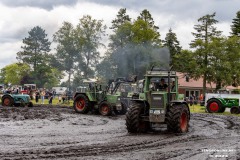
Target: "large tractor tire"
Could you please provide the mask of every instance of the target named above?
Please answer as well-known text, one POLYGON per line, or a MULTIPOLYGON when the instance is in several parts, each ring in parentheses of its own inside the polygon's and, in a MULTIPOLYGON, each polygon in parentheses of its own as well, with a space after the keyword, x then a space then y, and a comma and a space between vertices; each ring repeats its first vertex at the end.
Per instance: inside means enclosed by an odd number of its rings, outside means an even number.
POLYGON ((166 115, 166 121, 168 130, 177 133, 184 133, 188 132, 190 116, 189 118, 189 111, 188 107, 184 104, 180 104, 182 105, 174 105, 170 107, 168 113, 166 115))
POLYGON ((6 95, 2 97, 2 106, 13 106, 14 102, 14 100, 10 95, 6 95))
POLYGON ((234 107, 231 107, 230 112, 232 114, 239 114, 240 112, 240 107, 236 106, 232 106, 234 107))
POLYGON ((150 126, 149 122, 145 121, 144 122, 142 118, 141 120, 141 115, 143 112, 144 108, 143 104, 134 102, 132 102, 128 111, 126 114, 126 123, 127 129, 129 133, 143 133, 147 132, 150 128, 150 126))
POLYGON ((216 99, 210 99, 207 103, 207 107, 206 108, 209 113, 219 113, 223 111, 224 111, 224 107, 222 107, 222 103, 218 100, 216 99))
POLYGON ((104 116, 108 116, 112 114, 112 107, 108 102, 104 101, 105 102, 101 102, 99 105, 99 113, 104 116))
POLYGON ((85 95, 81 94, 80 94, 76 96, 74 100, 74 106, 73 104, 74 110, 78 113, 87 114, 89 112, 90 108, 91 108, 90 103, 88 99, 85 95))
POLYGON ((123 110, 116 110, 116 108, 114 109, 114 113, 117 115, 122 115, 126 114, 127 110, 127 105, 123 103, 121 103, 122 109, 123 110))

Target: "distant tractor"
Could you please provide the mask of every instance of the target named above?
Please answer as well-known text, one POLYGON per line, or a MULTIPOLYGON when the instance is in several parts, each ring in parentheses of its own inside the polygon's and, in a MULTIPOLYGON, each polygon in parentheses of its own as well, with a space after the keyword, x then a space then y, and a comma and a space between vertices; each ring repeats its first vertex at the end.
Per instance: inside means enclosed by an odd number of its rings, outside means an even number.
POLYGON ((230 112, 233 114, 239 114, 240 112, 240 103, 239 105, 240 99, 240 95, 238 94, 219 94, 209 93, 205 95, 205 101, 206 111, 210 113, 224 113, 226 108, 230 108, 230 112))
POLYGON ((33 103, 30 100, 30 96, 26 94, 4 94, 2 97, 2 106, 24 106, 33 107, 33 103))
POLYGON ((30 98, 33 99, 33 96, 36 91, 37 87, 36 89, 36 84, 24 84, 23 88, 20 92, 20 93, 25 94, 31 95, 30 96, 30 98))
POLYGON ((123 79, 121 80, 116 80, 109 84, 109 88, 107 90, 107 96, 110 96, 111 98, 111 94, 113 97, 114 95, 118 97, 117 100, 114 105, 116 106, 114 110, 113 110, 116 115, 121 115, 126 113, 131 101, 133 94, 137 92, 137 86, 135 82, 135 80, 129 80, 123 79))
POLYGON ((121 88, 122 84, 120 81, 113 86, 112 88, 109 86, 103 85, 94 80, 85 80, 81 86, 77 88, 77 90, 74 96, 74 104, 73 106, 76 112, 79 113, 85 114, 89 112, 90 111, 95 113, 99 113, 102 115, 107 116, 112 114, 113 111, 116 114, 125 114, 127 111, 127 105, 124 104, 121 100, 122 94, 124 93, 120 92, 119 92, 118 88, 121 88))
POLYGON ((143 81, 143 87, 142 91, 138 96, 134 96, 130 105, 130 107, 126 115, 126 124, 128 132, 133 133, 138 133, 145 132, 156 129, 162 125, 162 124, 166 124, 168 130, 177 133, 183 133, 188 132, 190 116, 190 111, 187 103, 183 100, 179 100, 178 87, 178 78, 175 71, 171 71, 161 70, 156 68, 152 68, 151 70, 147 72, 143 81))

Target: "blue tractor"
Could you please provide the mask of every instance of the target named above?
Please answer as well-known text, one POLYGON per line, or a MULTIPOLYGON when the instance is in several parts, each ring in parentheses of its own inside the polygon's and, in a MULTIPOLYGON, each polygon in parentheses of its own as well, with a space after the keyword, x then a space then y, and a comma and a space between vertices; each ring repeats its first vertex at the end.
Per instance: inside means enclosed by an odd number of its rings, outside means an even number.
POLYGON ((30 96, 26 94, 7 94, 9 93, 5 94, 2 97, 2 106, 20 106, 25 107, 23 106, 33 107, 33 104, 30 99, 30 96))

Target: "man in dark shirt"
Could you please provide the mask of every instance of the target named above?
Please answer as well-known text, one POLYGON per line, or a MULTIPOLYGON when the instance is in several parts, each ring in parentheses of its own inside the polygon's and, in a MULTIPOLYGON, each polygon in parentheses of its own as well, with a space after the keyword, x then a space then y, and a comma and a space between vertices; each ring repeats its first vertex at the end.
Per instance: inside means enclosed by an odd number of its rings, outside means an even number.
POLYGON ((166 89, 168 86, 165 82, 164 78, 163 80, 162 78, 158 87, 159 90, 166 90, 166 89))

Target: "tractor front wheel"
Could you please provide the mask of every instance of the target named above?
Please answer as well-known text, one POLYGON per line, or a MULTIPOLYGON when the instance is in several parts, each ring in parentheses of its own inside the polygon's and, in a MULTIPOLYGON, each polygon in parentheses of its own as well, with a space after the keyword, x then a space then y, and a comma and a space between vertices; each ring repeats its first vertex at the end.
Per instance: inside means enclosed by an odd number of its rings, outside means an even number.
POLYGON ((212 99, 207 102, 207 107, 206 108, 209 113, 218 113, 223 111, 223 109, 222 105, 220 101, 216 99, 212 99))
POLYGON ((230 113, 233 114, 239 114, 240 112, 240 107, 234 106, 232 108, 231 106, 230 113))
POLYGON ((80 113, 85 114, 89 112, 90 108, 90 103, 88 99, 85 95, 81 94, 80 94, 76 96, 74 100, 74 106, 73 104, 74 110, 78 113, 80 113))
POLYGON ((168 130, 177 133, 183 133, 188 132, 189 124, 189 120, 190 120, 188 107, 184 104, 180 104, 182 105, 175 105, 171 106, 166 116, 166 121, 168 130))
POLYGON ((99 113, 104 116, 108 116, 112 114, 112 108, 110 104, 108 102, 104 101, 105 102, 101 102, 99 105, 99 113))
POLYGON ((2 101, 2 106, 13 106, 14 102, 14 100, 11 96, 7 95, 8 96, 3 96, 2 101))
POLYGON ((133 102, 130 106, 130 107, 127 113, 126 114, 126 124, 128 132, 133 133, 142 133, 146 132, 150 129, 150 125, 148 121, 144 121, 141 117, 141 114, 143 114, 144 106, 140 103, 133 102))

